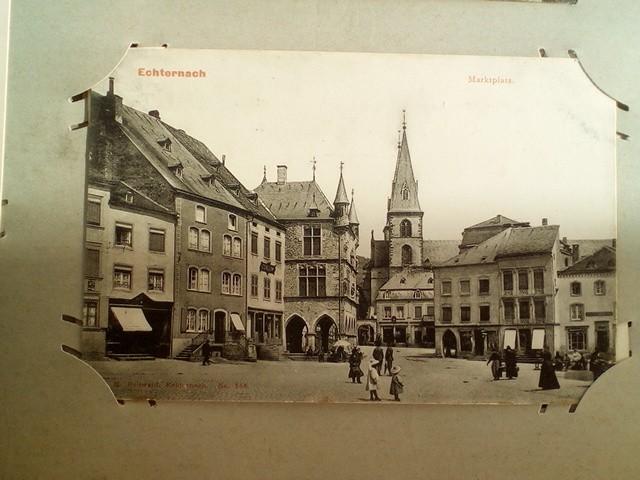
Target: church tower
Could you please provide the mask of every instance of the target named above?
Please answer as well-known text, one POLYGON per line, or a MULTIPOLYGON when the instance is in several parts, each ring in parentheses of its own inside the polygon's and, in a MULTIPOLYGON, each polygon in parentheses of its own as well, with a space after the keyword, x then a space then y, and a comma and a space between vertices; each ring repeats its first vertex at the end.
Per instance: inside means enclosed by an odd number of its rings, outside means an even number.
POLYGON ((391 195, 388 201, 387 223, 384 230, 385 240, 389 241, 389 266, 391 271, 413 266, 423 266, 423 215, 418 198, 418 184, 414 177, 407 139, 406 130, 406 121, 403 121, 401 136, 398 146, 398 153, 395 172, 392 186, 391 195))

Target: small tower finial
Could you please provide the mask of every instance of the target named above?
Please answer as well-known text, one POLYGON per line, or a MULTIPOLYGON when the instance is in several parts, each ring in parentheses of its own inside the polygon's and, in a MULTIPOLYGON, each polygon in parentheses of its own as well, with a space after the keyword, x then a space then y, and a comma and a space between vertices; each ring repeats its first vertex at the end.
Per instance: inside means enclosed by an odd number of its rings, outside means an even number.
POLYGON ((397 146, 399 150, 401 147, 401 139, 402 137, 401 130, 398 130, 398 139, 397 146))
POLYGON ((268 182, 267 181, 267 175, 266 171, 267 171, 266 165, 264 165, 263 168, 263 178, 262 183, 268 182))
POLYGON ((340 163, 340 171, 341 175, 342 175, 344 163, 342 160, 340 163))
POLYGON ((312 176, 314 182, 316 178, 316 160, 314 155, 312 162, 311 161, 312 165, 313 177, 312 176))
POLYGON ((407 129, 406 128, 406 111, 407 110, 403 109, 403 130, 407 129))

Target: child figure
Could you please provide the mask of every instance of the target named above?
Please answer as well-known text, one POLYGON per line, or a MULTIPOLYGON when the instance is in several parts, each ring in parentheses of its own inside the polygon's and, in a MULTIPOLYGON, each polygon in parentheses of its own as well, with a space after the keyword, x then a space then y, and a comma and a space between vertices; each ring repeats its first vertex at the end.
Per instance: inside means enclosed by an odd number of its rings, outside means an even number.
POLYGON ((392 367, 390 372, 392 376, 390 387, 390 394, 394 395, 394 401, 400 401, 399 394, 403 393, 403 384, 401 380, 398 375, 401 369, 398 365, 392 367))
POLYGON ((370 394, 370 401, 381 401, 377 393, 377 391, 379 376, 377 368, 376 368, 379 363, 379 361, 375 359, 370 359, 369 365, 366 385, 366 389, 370 394))

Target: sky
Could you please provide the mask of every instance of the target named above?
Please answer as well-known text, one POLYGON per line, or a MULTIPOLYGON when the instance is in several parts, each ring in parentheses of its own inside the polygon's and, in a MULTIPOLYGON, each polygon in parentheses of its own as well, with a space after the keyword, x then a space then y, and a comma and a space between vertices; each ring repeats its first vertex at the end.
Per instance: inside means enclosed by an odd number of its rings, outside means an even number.
POLYGON ((573 239, 615 238, 615 175, 616 103, 597 89, 573 59, 346 53, 228 51, 131 48, 117 66, 93 89, 106 94, 108 76, 115 77, 115 93, 123 97, 125 104, 142 111, 158 110, 165 122, 204 142, 219 159, 225 154, 227 166, 247 188, 253 189, 261 182, 265 165, 269 182, 276 179, 276 165, 287 165, 290 181, 312 180, 312 161, 316 160, 316 180, 331 202, 335 196, 341 164, 348 193, 353 189, 360 226, 360 255, 368 256, 371 231, 381 240, 397 155, 398 136, 404 122, 424 220, 424 239, 459 240, 463 229, 499 214, 537 226, 543 218, 560 227, 560 235, 573 239), (205 71, 205 77, 172 77, 139 75, 139 69, 205 71))

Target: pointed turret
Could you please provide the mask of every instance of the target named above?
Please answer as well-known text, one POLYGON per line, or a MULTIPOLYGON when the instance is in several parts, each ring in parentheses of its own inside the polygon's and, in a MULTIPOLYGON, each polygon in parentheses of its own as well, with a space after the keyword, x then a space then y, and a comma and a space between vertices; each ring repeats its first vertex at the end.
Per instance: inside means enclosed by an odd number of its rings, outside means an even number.
POLYGON ((334 201, 334 205, 337 209, 338 206, 344 206, 349 205, 349 202, 344 183, 342 171, 343 165, 341 161, 340 168, 340 177, 335 199, 334 201))
POLYGON ((352 198, 351 202, 348 216, 349 220, 349 224, 353 226, 358 226, 359 224, 359 220, 356 211, 354 199, 354 192, 352 189, 352 198))
POLYGON ((397 161, 388 208, 389 212, 420 212, 421 210, 418 198, 418 185, 414 175, 408 145, 406 131, 406 122, 403 122, 403 127, 401 140, 399 143, 397 161))

